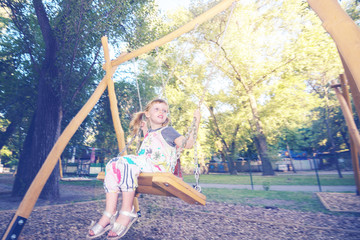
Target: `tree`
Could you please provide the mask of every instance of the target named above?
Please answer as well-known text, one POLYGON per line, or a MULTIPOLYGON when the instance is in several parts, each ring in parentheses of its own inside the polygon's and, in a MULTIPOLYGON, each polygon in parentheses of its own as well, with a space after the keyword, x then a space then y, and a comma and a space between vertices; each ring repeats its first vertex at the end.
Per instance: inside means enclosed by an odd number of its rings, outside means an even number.
MULTIPOLYGON (((224 150, 229 146, 236 151, 237 146, 241 146, 248 150, 255 146, 263 164, 264 175, 274 175, 271 164, 276 158, 275 154, 280 141, 287 138, 279 135, 287 133, 281 129, 290 128, 292 132, 310 125, 307 122, 316 119, 309 113, 321 102, 309 89, 307 80, 309 71, 318 72, 315 67, 324 57, 320 53, 334 52, 334 46, 328 43, 332 41, 324 32, 318 19, 309 9, 305 2, 276 2, 264 0, 265 1, 238 2, 227 28, 227 21, 230 9, 197 29, 191 36, 191 53, 198 62, 202 55, 208 57, 207 66, 196 80, 205 81, 206 76, 214 82, 219 80, 223 86, 230 85, 221 92, 217 91, 207 94, 206 101, 208 105, 212 106, 217 118, 221 118, 220 124, 212 124, 208 126, 214 131, 213 136, 219 137, 219 128, 221 133, 224 150), (244 147, 247 142, 250 146, 244 147)), ((339 73, 338 61, 331 63, 326 61, 326 68, 333 68, 333 73, 339 73)), ((194 92, 198 92, 193 76, 191 86, 194 92)), ((186 61, 187 65, 194 69, 194 62, 186 61)), ((200 12, 199 8, 193 8, 192 13, 200 12)), ((182 75, 190 73, 183 70, 182 75)))
MULTIPOLYGON (((61 132, 64 122, 69 121, 72 115, 83 103, 99 78, 99 74, 102 70, 99 62, 100 50, 100 37, 106 34, 113 36, 113 42, 123 41, 131 48, 135 48, 144 41, 148 41, 158 32, 152 28, 155 14, 153 2, 143 1, 88 1, 84 2, 68 1, 54 1, 45 3, 40 0, 34 0, 30 3, 26 1, 16 1, 0 0, 1 5, 8 13, 12 21, 9 26, 7 34, 14 37, 24 45, 25 51, 22 57, 30 61, 28 68, 21 70, 23 74, 32 73, 36 82, 36 92, 34 113, 23 146, 13 189, 13 195, 23 195, 26 191, 55 142, 61 132), (140 30, 142 24, 149 32, 140 30), (137 32, 141 34, 134 37, 137 32)), ((44 198, 55 198, 59 197, 58 178, 58 169, 54 169, 41 195, 44 198)))
POLYGON ((0 120, 1 124, 0 139, 0 149, 4 148, 11 152, 11 159, 1 155, 2 162, 6 167, 10 167, 16 165, 21 147, 22 142, 25 134, 24 129, 26 129, 32 112, 33 112, 35 103, 32 97, 36 92, 36 90, 33 86, 34 82, 34 76, 31 74, 23 74, 21 69, 25 69, 29 66, 28 62, 23 60, 23 54, 26 50, 25 46, 18 41, 17 40, 16 36, 9 36, 3 33, 6 31, 6 27, 12 24, 5 12, 1 12, 3 17, 0 20, 1 31, 0 40, 1 44, 0 61, 0 86, 1 90, 0 99, 0 120), (22 108, 22 112, 18 110, 22 108))

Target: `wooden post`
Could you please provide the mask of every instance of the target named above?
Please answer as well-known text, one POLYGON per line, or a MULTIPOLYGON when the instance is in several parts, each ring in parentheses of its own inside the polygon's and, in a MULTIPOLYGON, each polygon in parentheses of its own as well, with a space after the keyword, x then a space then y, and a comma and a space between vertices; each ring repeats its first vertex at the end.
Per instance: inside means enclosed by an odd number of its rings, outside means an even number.
POLYGON ((352 115, 350 111, 346 101, 344 97, 336 87, 334 89, 337 97, 340 103, 340 105, 346 121, 350 135, 354 141, 354 143, 357 149, 360 149, 360 135, 355 123, 352 115))
MULTIPOLYGON (((108 44, 108 40, 106 36, 104 36, 101 40, 103 48, 105 61, 105 65, 106 73, 105 77, 107 84, 108 88, 108 92, 110 103, 111 112, 114 126, 117 138, 119 150, 119 152, 123 150, 125 147, 124 133, 119 116, 119 113, 117 105, 117 101, 114 87, 114 83, 112 79, 112 73, 113 75, 112 69, 118 67, 112 67, 109 52, 108 44)), ((126 153, 126 149, 123 153, 124 156, 126 153)))
POLYGON ((60 175, 60 179, 63 178, 63 172, 62 168, 61 157, 59 159, 59 167, 60 175))
POLYGON ((37 200, 46 182, 58 161, 58 159, 73 135, 95 105, 105 90, 106 88, 106 83, 105 79, 102 79, 95 91, 88 101, 71 121, 60 136, 50 152, 38 173, 30 186, 18 208, 3 236, 2 235, 2 240, 9 239, 17 239, 20 234, 23 227, 27 219, 30 215, 37 200))
POLYGON ((134 198, 133 204, 135 212, 139 215, 140 215, 139 218, 141 215, 139 205, 139 203, 138 198, 140 194, 136 194, 134 198))
MULTIPOLYGON (((351 93, 354 105, 357 113, 360 119, 360 93, 359 89, 357 89, 355 81, 345 61, 340 52, 339 52, 342 63, 347 81, 347 82, 350 87, 351 93)), ((360 59, 360 56, 359 57, 360 59)))
MULTIPOLYGON (((358 196, 360 193, 360 179, 359 164, 359 160, 358 155, 359 149, 357 149, 353 139, 351 135, 350 136, 350 147, 352 163, 357 191, 356 192, 358 196)), ((340 78, 342 91, 342 95, 344 96, 345 101, 346 101, 349 108, 349 110, 352 114, 351 103, 348 88, 346 83, 346 79, 344 74, 340 74, 340 78)))
POLYGON ((360 29, 341 7, 337 0, 307 0, 310 6, 317 14, 322 21, 323 22, 323 26, 326 30, 331 36, 335 42, 348 67, 348 68, 352 75, 358 92, 360 91, 360 33, 360 29))

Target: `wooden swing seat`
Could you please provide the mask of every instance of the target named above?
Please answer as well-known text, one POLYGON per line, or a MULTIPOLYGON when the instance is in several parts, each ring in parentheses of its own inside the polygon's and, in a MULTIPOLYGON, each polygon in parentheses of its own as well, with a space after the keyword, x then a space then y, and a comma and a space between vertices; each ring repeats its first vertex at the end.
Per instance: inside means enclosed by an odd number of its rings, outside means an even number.
MULTIPOLYGON (((190 204, 195 204, 206 205, 206 196, 192 188, 191 186, 180 179, 173 174, 168 172, 162 173, 140 173, 138 180, 138 187, 136 191, 137 195, 142 193, 144 194, 148 194, 164 196, 173 197, 177 197, 190 204)), ((98 180, 104 180, 105 174, 104 172, 100 172, 97 177, 98 180)))

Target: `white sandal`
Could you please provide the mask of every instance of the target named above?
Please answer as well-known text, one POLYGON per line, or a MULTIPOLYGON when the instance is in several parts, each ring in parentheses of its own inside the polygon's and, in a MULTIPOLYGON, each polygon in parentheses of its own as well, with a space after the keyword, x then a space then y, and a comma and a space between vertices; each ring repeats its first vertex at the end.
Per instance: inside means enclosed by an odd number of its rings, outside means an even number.
POLYGON ((138 216, 134 211, 134 209, 133 208, 132 212, 124 211, 120 211, 119 214, 120 215, 128 216, 130 219, 129 225, 125 226, 116 222, 114 222, 113 226, 111 229, 111 231, 117 234, 117 236, 108 236, 107 239, 116 240, 114 239, 119 239, 124 236, 135 221, 137 220, 138 216))
POLYGON ((106 226, 104 227, 99 224, 92 221, 91 225, 88 228, 88 229, 93 231, 94 235, 89 235, 89 232, 88 233, 86 239, 93 239, 98 237, 102 235, 110 229, 114 223, 117 217, 118 213, 117 211, 113 216, 110 212, 105 211, 102 214, 110 219, 110 223, 106 226))

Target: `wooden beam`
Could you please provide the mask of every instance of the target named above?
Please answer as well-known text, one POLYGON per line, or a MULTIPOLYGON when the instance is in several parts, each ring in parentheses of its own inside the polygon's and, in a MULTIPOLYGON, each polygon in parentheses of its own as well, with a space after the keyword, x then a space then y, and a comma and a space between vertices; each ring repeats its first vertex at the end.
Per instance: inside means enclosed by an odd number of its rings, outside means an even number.
POLYGON ((61 156, 59 159, 59 165, 60 179, 63 178, 63 172, 62 165, 61 156))
POLYGON ((199 25, 215 16, 219 13, 225 10, 230 7, 233 3, 238 0, 223 0, 218 4, 189 22, 178 29, 163 37, 134 51, 121 56, 111 61, 111 66, 117 66, 127 61, 140 55, 148 52, 171 41, 185 33, 190 31, 195 28, 195 26, 199 25))
POLYGON ((331 36, 335 42, 349 69, 354 79, 354 80, 358 93, 360 89, 360 29, 341 7, 337 0, 307 0, 310 6, 317 14, 323 23, 322 25, 331 36))
MULTIPOLYGON (((125 140, 124 133, 119 116, 119 112, 118 109, 116 96, 115 92, 114 83, 112 79, 113 72, 116 72, 112 69, 115 69, 115 71, 117 67, 112 67, 110 57, 108 45, 108 40, 106 36, 104 36, 101 40, 103 48, 105 61, 105 66, 106 74, 104 78, 106 79, 107 84, 108 88, 108 92, 112 117, 114 127, 118 143, 119 152, 121 152, 125 147, 125 140)), ((126 150, 124 150, 122 155, 126 155, 126 150)))
MULTIPOLYGON (((359 117, 360 119, 360 92, 356 85, 355 81, 344 59, 341 54, 342 53, 339 53, 343 66, 344 70, 348 85, 350 86, 351 94, 353 101, 357 114, 359 117)), ((359 57, 360 59, 360 56, 359 57)))
MULTIPOLYGON (((359 149, 357 149, 353 139, 351 135, 350 136, 350 148, 352 163, 354 175, 357 191, 356 192, 358 196, 360 193, 360 179, 359 160, 358 155, 359 149)), ((341 83, 342 93, 351 113, 353 115, 351 102, 349 94, 348 87, 346 79, 346 77, 344 74, 340 74, 340 79, 341 83)))
POLYGON ((20 232, 15 234, 20 234, 24 222, 20 228, 19 223, 20 220, 25 220, 29 217, 38 198, 46 182, 54 168, 63 151, 71 138, 97 102, 105 90, 107 85, 104 77, 92 95, 87 102, 81 109, 77 114, 71 121, 62 133, 53 147, 39 171, 33 181, 25 195, 17 210, 4 234, 2 239, 4 240, 13 235, 13 231, 19 229, 20 232), (18 222, 17 219, 20 219, 18 222))
POLYGON ((337 88, 334 88, 336 95, 340 103, 341 108, 345 118, 348 128, 351 137, 354 141, 354 143, 357 149, 360 149, 360 137, 359 132, 357 128, 350 110, 344 97, 337 88))

